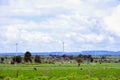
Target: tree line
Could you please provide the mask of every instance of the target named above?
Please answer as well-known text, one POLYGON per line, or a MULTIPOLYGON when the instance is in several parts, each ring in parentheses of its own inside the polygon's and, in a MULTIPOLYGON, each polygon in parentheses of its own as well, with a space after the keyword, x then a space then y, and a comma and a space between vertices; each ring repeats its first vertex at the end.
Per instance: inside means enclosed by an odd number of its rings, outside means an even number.
MULTIPOLYGON (((33 57, 31 52, 27 51, 26 51, 23 57, 19 56, 16 56, 12 57, 12 59, 10 63, 12 64, 23 63, 29 63, 27 62, 31 63, 35 62, 36 63, 45 63, 54 64, 56 62, 65 63, 63 62, 68 62, 72 63, 72 61, 74 61, 78 63, 78 66, 80 66, 80 64, 86 62, 88 64, 94 62, 99 62, 101 64, 103 62, 105 62, 107 58, 104 56, 103 56, 99 58, 94 57, 91 55, 87 55, 79 54, 78 56, 70 55, 64 55, 66 54, 60 55, 50 55, 47 57, 46 58, 47 59, 43 61, 43 58, 45 58, 45 57, 42 57, 40 55, 36 55, 33 57)), ((4 63, 5 58, 1 57, 0 59, 0 63, 4 63)), ((120 62, 120 58, 119 60, 116 62, 120 62)))

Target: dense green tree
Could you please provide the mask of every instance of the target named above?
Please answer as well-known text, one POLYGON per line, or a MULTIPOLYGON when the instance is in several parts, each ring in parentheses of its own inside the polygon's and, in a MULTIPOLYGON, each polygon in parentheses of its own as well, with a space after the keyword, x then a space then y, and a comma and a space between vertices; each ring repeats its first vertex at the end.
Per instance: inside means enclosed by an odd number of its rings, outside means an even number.
POLYGON ((32 61, 31 56, 32 56, 30 52, 29 51, 25 51, 27 52, 24 54, 24 61, 27 62, 31 62, 32 64, 32 61))

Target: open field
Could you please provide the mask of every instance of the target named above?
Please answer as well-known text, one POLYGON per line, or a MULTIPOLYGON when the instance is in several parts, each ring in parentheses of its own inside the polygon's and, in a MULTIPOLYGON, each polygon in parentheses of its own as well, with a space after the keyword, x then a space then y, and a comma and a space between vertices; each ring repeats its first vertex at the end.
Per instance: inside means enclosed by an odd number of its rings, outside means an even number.
POLYGON ((120 80, 120 63, 101 63, 103 64, 96 63, 92 63, 88 64, 84 63, 83 65, 82 63, 80 67, 77 66, 77 64, 13 64, 15 65, 7 64, 0 64, 0 80, 120 80))

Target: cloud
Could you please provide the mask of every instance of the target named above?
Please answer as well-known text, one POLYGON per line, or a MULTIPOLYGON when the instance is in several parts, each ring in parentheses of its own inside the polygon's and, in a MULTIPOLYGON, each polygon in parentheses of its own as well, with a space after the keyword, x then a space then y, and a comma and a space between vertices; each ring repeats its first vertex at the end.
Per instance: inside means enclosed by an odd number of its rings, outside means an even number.
POLYGON ((119 27, 120 29, 120 22, 119 24, 120 18, 120 14, 119 16, 120 12, 120 5, 116 7, 113 11, 111 15, 106 17, 105 18, 104 20, 107 27, 107 30, 111 31, 111 32, 116 34, 116 35, 120 36, 120 32, 119 27))
MULTIPOLYGON (((37 1, 31 0, 22 0, 18 1, 14 0, 10 0, 7 2, 2 0, 4 4, 0 5, 0 13, 1 11, 0 18, 0 31, 1 29, 0 36, 1 40, 0 41, 0 45, 3 46, 3 49, 9 52, 10 51, 15 51, 15 43, 19 43, 19 51, 24 51, 28 50, 35 51, 62 51, 62 43, 64 40, 65 44, 65 50, 68 51, 78 51, 86 49, 104 49, 108 50, 113 48, 118 46, 116 41, 119 40, 119 35, 118 37, 119 29, 117 29, 119 25, 118 20, 119 22, 119 1, 117 0, 105 0, 107 1, 101 0, 95 0, 97 1, 91 0, 92 1, 86 0, 62 0, 64 1, 58 0, 54 0, 50 1, 46 0, 35 0, 37 1), (114 24, 118 25, 115 27, 110 27, 116 25, 114 24), (10 47, 11 49, 8 48, 10 47)), ((1 47, 1 49, 0 50, 4 52, 1 47)))

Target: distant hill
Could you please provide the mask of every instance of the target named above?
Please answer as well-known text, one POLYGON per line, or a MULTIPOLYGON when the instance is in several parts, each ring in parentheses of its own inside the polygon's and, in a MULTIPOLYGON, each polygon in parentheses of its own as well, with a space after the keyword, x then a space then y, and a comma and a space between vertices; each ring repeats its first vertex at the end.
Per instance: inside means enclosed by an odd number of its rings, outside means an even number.
POLYGON ((120 56, 120 51, 117 52, 113 51, 84 51, 80 52, 83 54, 87 54, 98 55, 109 55, 116 56, 120 56))
MULTIPOLYGON (((116 56, 120 56, 120 51, 114 52, 116 51, 104 51, 100 50, 102 51, 98 50, 100 51, 96 50, 90 50, 92 51, 88 51, 74 52, 31 52, 33 56, 34 55, 45 55, 43 56, 48 55, 64 55, 62 54, 69 55, 77 55, 81 54, 88 55, 105 55, 116 56)), ((17 53, 13 52, 14 53, 0 53, 0 56, 14 56, 18 55, 22 56, 25 54, 22 52, 17 53)))

